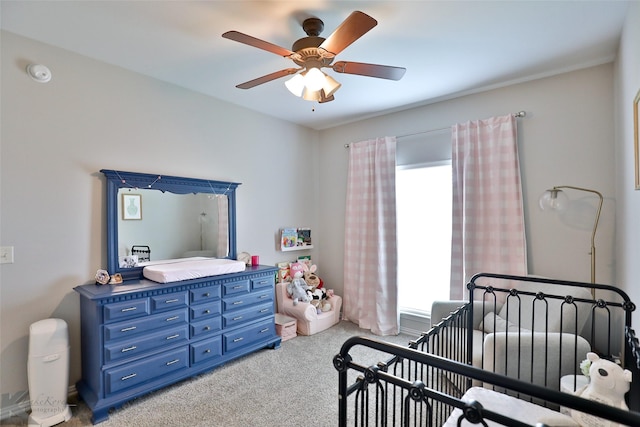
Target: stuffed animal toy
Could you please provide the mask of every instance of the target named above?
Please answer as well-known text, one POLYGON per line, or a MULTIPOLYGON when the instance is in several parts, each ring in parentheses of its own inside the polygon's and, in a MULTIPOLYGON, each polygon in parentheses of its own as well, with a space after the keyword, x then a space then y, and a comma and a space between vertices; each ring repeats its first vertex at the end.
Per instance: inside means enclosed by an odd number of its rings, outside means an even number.
POLYGON ((326 312, 331 310, 331 303, 327 299, 328 297, 325 289, 317 288, 311 292, 312 298, 311 303, 316 309, 318 313, 326 312))
POLYGON ((303 264, 304 272, 304 278, 307 284, 315 290, 315 289, 324 287, 322 281, 315 273, 317 269, 317 265, 313 265, 309 267, 305 264, 303 264))
POLYGON ((287 285, 287 291, 289 295, 293 300, 293 304, 296 305, 300 302, 309 302, 313 299, 310 294, 311 288, 308 286, 303 277, 304 269, 302 263, 293 263, 290 267, 290 273, 293 279, 287 285))
MULTIPOLYGON (((624 399, 625 394, 629 391, 632 378, 632 373, 628 370, 624 370, 617 364, 608 360, 602 359, 595 353, 589 352, 586 359, 590 361, 589 374, 589 384, 576 391, 576 395, 587 399, 592 400, 628 411, 628 407, 624 399)), ((623 427, 622 425, 604 420, 592 415, 571 410, 571 417, 581 425, 593 427, 623 427)))
POLYGON ((309 268, 306 264, 303 264, 305 282, 310 286, 311 296, 312 298, 311 303, 317 310, 318 314, 331 310, 331 303, 327 301, 328 296, 326 291, 323 287, 323 281, 316 275, 317 266, 312 264, 309 268))

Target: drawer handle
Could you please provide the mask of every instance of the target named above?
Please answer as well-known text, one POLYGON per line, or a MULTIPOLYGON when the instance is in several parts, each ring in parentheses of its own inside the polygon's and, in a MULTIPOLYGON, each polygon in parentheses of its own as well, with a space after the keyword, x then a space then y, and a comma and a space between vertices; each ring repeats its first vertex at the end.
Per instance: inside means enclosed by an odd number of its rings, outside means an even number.
POLYGON ((264 333, 269 331, 269 328, 264 328, 266 329, 262 329, 260 332, 260 333, 264 333))
POLYGON ((132 373, 134 374, 127 375, 121 378, 121 381, 125 381, 126 380, 131 379, 137 376, 137 374, 136 373, 132 373))
POLYGON ((170 300, 166 300, 165 303, 166 304, 174 303, 179 301, 179 299, 172 299, 170 300))
POLYGON ((240 320, 244 317, 242 316, 237 316, 239 317, 235 317, 231 320, 235 321, 240 320))
POLYGON ((172 321, 179 319, 179 316, 174 316, 166 319, 167 322, 172 321))
POLYGON ((269 295, 264 294, 266 295, 262 295, 258 298, 262 299, 269 298, 269 295))
POLYGON ((166 337, 166 340, 170 340, 172 339, 179 338, 180 336, 180 334, 176 334, 171 336, 166 337))
POLYGON ((211 312, 212 311, 208 309, 204 311, 204 314, 210 314, 211 312))
POLYGON ((240 337, 233 340, 234 343, 242 341, 244 338, 242 337, 240 337))
POLYGON ((171 365, 179 362, 179 359, 175 359, 175 360, 170 361, 166 363, 166 366, 170 366, 171 365))
POLYGON ((132 347, 124 348, 121 350, 122 353, 134 350, 138 347, 135 346, 130 346, 132 347))
POLYGON ((238 285, 233 287, 234 290, 242 289, 245 287, 242 285, 238 285))
POLYGON ((203 352, 206 353, 211 353, 211 350, 209 349, 207 349, 203 352))
POLYGON ((260 313, 264 313, 270 311, 270 309, 264 309, 260 310, 260 313))
POLYGON ((133 311, 137 310, 137 307, 133 306, 135 307, 130 307, 122 309, 121 312, 126 312, 133 311))
POLYGON ((243 304, 243 301, 237 301, 233 302, 233 305, 238 305, 243 304))
POLYGON ((207 327, 206 325, 203 329, 206 331, 211 330, 211 327, 207 325, 207 327))
POLYGON ((133 327, 129 327, 121 329, 121 332, 126 332, 131 331, 137 329, 137 327, 135 326, 131 326, 133 327))
POLYGON ((211 293, 207 292, 203 294, 204 297, 208 297, 211 295, 209 294, 211 293))

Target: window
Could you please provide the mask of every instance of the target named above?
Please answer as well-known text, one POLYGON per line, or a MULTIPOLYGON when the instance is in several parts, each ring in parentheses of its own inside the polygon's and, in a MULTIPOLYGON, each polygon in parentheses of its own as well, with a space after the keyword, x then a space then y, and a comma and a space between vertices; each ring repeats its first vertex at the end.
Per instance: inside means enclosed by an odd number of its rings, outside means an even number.
POLYGON ((407 167, 398 167, 396 175, 397 228, 398 242, 398 272, 399 306, 401 312, 411 312, 421 314, 429 314, 434 300, 448 300, 450 283, 452 196, 451 176, 452 172, 450 161, 407 167))

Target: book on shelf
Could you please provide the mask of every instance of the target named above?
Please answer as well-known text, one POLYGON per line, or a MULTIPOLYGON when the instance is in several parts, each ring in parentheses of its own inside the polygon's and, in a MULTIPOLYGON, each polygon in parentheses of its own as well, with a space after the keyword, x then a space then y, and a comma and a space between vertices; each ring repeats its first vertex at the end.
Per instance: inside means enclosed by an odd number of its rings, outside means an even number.
POLYGON ((311 257, 312 256, 308 255, 297 256, 297 262, 304 264, 309 268, 311 267, 311 257))
POLYGON ((297 246, 298 233, 296 228, 282 228, 281 231, 281 248, 283 249, 295 247, 297 246))
POLYGON ((281 283, 286 282, 291 280, 290 273, 290 263, 288 262, 280 262, 276 265, 278 268, 277 279, 278 283, 281 283))
POLYGON ((297 231, 297 245, 300 246, 310 246, 312 245, 311 234, 311 229, 309 228, 298 228, 297 231))

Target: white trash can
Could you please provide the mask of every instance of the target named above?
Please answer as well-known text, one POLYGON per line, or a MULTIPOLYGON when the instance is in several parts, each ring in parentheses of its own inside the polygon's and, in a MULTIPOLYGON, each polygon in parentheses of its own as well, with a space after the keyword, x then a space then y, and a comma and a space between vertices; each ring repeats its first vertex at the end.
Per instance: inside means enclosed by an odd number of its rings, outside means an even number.
POLYGON ((51 318, 39 321, 30 325, 28 364, 28 380, 31 411, 28 422, 29 426, 52 426, 68 420, 72 417, 71 411, 67 403, 69 366, 69 354, 68 329, 65 321, 51 318))

